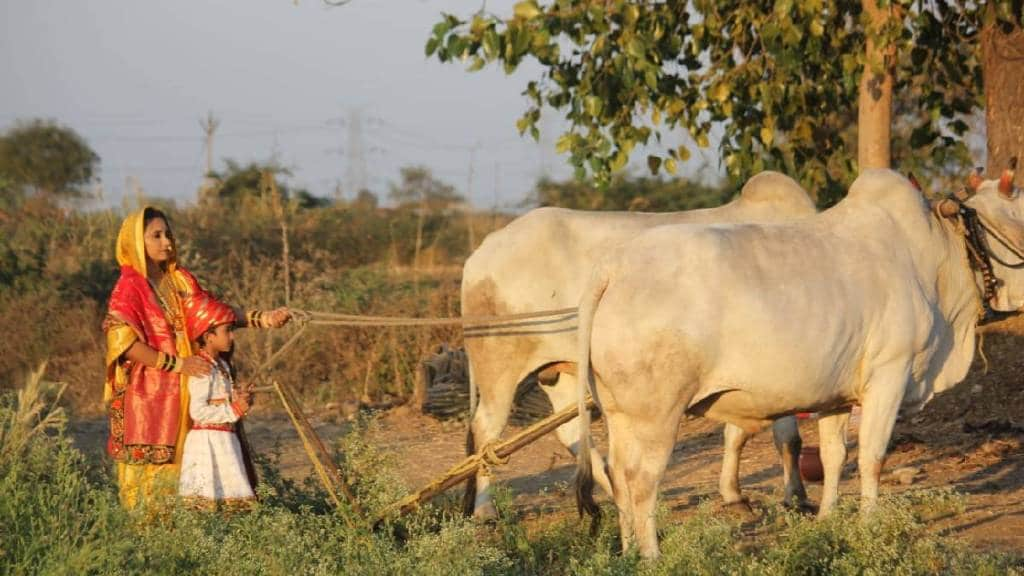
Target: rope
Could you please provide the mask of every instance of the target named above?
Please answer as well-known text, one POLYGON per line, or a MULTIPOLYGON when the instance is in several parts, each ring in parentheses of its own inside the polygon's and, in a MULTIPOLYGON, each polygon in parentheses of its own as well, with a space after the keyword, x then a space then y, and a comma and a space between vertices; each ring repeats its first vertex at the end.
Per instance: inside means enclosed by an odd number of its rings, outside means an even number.
POLYGON ((360 327, 365 326, 415 327, 460 325, 467 327, 476 327, 494 324, 546 318, 553 322, 568 320, 576 316, 577 308, 573 307, 535 312, 496 316, 473 316, 428 318, 381 316, 369 316, 309 311, 295 309, 291 309, 292 316, 300 323, 305 324, 360 327))
POLYGON ((510 460, 510 455, 503 457, 499 456, 496 451, 497 443, 492 441, 482 448, 479 454, 479 461, 478 465, 482 474, 486 476, 492 476, 492 468, 498 466, 505 466, 510 460))

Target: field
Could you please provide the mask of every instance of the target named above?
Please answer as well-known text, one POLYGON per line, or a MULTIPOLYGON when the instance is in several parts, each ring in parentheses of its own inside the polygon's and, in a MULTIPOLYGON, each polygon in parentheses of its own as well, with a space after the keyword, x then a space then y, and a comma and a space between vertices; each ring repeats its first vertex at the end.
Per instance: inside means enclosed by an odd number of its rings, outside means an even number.
MULTIPOLYGON (((1014 355, 1024 331, 1024 322, 1015 318, 989 327, 985 342, 990 368, 986 374, 979 360, 966 382, 930 403, 922 413, 900 418, 883 482, 887 503, 876 524, 864 526, 854 520, 858 481, 856 470, 856 422, 851 423, 850 452, 841 488, 845 504, 837 518, 821 523, 778 507, 781 471, 769 434, 760 434, 747 444, 741 468, 743 486, 752 502, 751 510, 718 505, 717 483, 721 454, 721 425, 695 418, 680 423, 676 450, 662 488, 665 559, 657 565, 645 565, 616 551, 612 508, 607 498, 601 499, 607 516, 597 541, 588 541, 586 523, 577 519, 571 484, 575 463, 551 435, 515 455, 509 465, 495 470, 503 486, 499 521, 477 526, 457 518, 459 491, 441 498, 408 522, 425 533, 405 538, 429 538, 437 553, 457 556, 446 560, 471 571, 502 573, 745 573, 860 573, 875 570, 897 573, 1001 573, 1024 568, 1024 430, 1015 418, 1023 407, 1018 385, 1021 363, 1014 355)), ((430 481, 462 457, 465 424, 459 420, 439 421, 404 406, 384 411, 364 413, 359 423, 345 419, 337 409, 308 409, 322 437, 372 463, 347 461, 360 485, 369 479, 374 491, 365 495, 372 509, 430 481)), ((352 536, 319 501, 311 467, 287 417, 268 403, 258 407, 248 426, 255 451, 270 457, 271 479, 287 497, 272 498, 266 508, 289 519, 309 514, 333 526, 339 539, 352 536)), ((106 427, 102 420, 82 419, 69 426, 76 445, 97 461, 106 427)), ((364 572, 370 564, 355 566, 344 553, 309 543, 341 572, 364 572)), ((818 443, 814 420, 800 423, 805 445, 818 443)), ((407 560, 417 549, 376 534, 398 548, 388 551, 407 560)), ((232 520, 232 530, 270 530, 269 525, 246 526, 255 520, 232 520)), ((410 567, 447 574, 445 562, 428 569, 419 558, 410 567)), ((818 500, 821 485, 809 484, 810 499, 818 500)), ((296 564, 315 573, 318 569, 306 559, 296 564)), ((603 425, 599 420, 593 427, 601 445, 603 425)), ((299 529, 300 540, 309 534, 299 529)))
MULTIPOLYGON (((1024 462, 1020 351, 1024 322, 1014 318, 988 327, 984 346, 990 369, 977 360, 967 380, 898 424, 885 477, 883 510, 865 520, 857 518, 856 435, 852 435, 840 512, 823 522, 778 506, 779 465, 767 433, 754 438, 746 447, 740 473, 752 510, 720 507, 716 487, 721 455, 721 426, 702 420, 684 420, 661 494, 663 560, 650 565, 619 549, 613 506, 602 496, 605 519, 595 539, 576 515, 571 486, 574 463, 553 437, 542 438, 495 471, 500 481, 499 520, 481 524, 460 517, 461 492, 453 490, 409 517, 376 528, 350 525, 329 507, 289 421, 271 396, 259 401, 247 424, 259 460, 261 505, 255 512, 227 517, 200 513, 171 505, 156 515, 134 515, 118 507, 111 463, 102 452, 107 430, 99 395, 103 344, 98 328, 107 292, 115 276, 107 250, 118 221, 113 215, 61 213, 62 227, 48 227, 31 218, 5 221, 4 249, 17 266, 5 268, 0 300, 0 328, 15 345, 0 361, 0 574, 78 573, 501 574, 720 574, 1005 573, 1024 570, 1024 462), (46 380, 62 381, 64 394, 57 402, 46 380), (45 377, 27 376, 46 359, 45 377)), ((439 343, 460 344, 458 330, 437 328, 428 330, 317 330, 276 368, 274 376, 296 390, 310 419, 354 482, 360 504, 372 515, 462 459, 465 421, 439 421, 402 404, 411 394, 419 361, 439 343)), ((366 212, 340 207, 297 212, 292 218, 292 307, 314 310, 432 317, 458 315, 458 262, 466 246, 454 240, 435 240, 437 260, 418 266, 408 233, 365 250, 357 241, 389 218, 408 228, 416 223, 409 213, 366 212)), ((217 228, 191 208, 175 212, 174 221, 190 234, 184 253, 206 283, 229 299, 263 307, 280 302, 280 261, 274 259, 274 218, 252 204, 237 233, 246 240, 226 254, 217 254, 217 228)), ((242 334, 237 361, 245 376, 292 332, 242 334)), ((804 420, 801 429, 806 444, 817 444, 814 420, 804 420)), ((441 215, 426 228, 443 239, 449 217, 441 215)), ((602 447, 603 422, 597 421, 593 430, 602 447)), ((811 499, 817 500, 819 487, 810 485, 811 499)))

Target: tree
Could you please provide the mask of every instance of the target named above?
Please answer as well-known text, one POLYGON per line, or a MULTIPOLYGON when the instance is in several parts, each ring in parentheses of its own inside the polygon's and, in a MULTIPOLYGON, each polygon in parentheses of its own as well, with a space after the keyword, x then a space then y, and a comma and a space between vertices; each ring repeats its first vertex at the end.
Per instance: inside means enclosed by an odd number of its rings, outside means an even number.
POLYGON ((206 193, 211 197, 230 204, 236 204, 247 199, 262 199, 267 188, 262 182, 265 172, 273 175, 277 192, 285 202, 294 202, 297 208, 322 208, 331 204, 328 199, 315 196, 304 189, 294 189, 281 180, 292 175, 291 171, 273 162, 266 163, 252 162, 244 164, 227 158, 224 171, 210 173, 215 183, 206 193))
MULTIPOLYGON (((1019 23, 1024 22, 1024 3, 1018 2, 1013 6, 1008 2, 990 2, 985 8, 981 33, 982 56, 984 69, 984 89, 986 97, 987 157, 987 172, 994 176, 1009 166, 1014 158, 1024 159, 1024 122, 1021 117, 1024 106, 1024 30, 1019 23)), ((1019 171, 1016 177, 1017 185, 1024 185, 1024 171, 1019 171)))
POLYGON ((535 201, 537 205, 589 210, 610 210, 653 211, 657 212, 686 210, 718 206, 730 198, 735 191, 729 186, 710 186, 677 178, 668 180, 645 176, 635 177, 615 175, 604 189, 599 189, 589 182, 570 180, 561 182, 545 178, 538 180, 535 189, 535 201))
POLYGON ((369 211, 373 211, 377 209, 379 203, 376 195, 370 190, 364 188, 359 190, 358 194, 352 203, 352 207, 358 210, 369 211))
POLYGON ((8 182, 10 188, 16 191, 29 190, 39 195, 46 196, 80 197, 84 195, 82 187, 94 181, 100 158, 75 131, 48 120, 35 119, 27 122, 20 122, 0 138, 0 179, 8 182))
POLYGON ((397 202, 400 209, 414 209, 417 215, 416 236, 414 252, 414 265, 418 270, 423 240, 424 221, 429 214, 445 211, 461 201, 462 197, 456 193, 454 187, 435 179, 428 168, 420 166, 400 168, 401 181, 398 185, 392 184, 390 192, 390 197, 397 202))
MULTIPOLYGON (((541 7, 535 0, 518 1, 510 19, 478 12, 467 20, 448 14, 434 28, 425 50, 443 61, 462 60, 474 71, 497 61, 510 73, 528 56, 542 64, 542 78, 528 82, 524 92, 530 105, 517 124, 520 131, 538 137, 537 123, 544 105, 563 110, 571 128, 556 142, 558 151, 568 152, 580 178, 591 172, 600 183, 626 164, 633 150, 641 143, 659 150, 647 158, 651 171, 673 173, 694 147, 708 147, 713 126, 722 127, 721 156, 729 175, 738 180, 769 167, 794 175, 809 189, 819 191, 819 204, 833 203, 862 165, 888 165, 889 126, 911 123, 909 145, 893 146, 899 163, 925 155, 936 165, 969 161, 963 139, 971 115, 980 107, 978 36, 982 5, 950 3, 939 0, 666 0, 659 2, 557 0, 541 7), (689 140, 675 145, 680 132, 689 140), (893 124, 886 116, 892 110, 897 115, 893 124), (865 115, 858 120, 858 101, 865 115)), ((992 0, 993 5, 1010 4, 1009 0, 992 0)))

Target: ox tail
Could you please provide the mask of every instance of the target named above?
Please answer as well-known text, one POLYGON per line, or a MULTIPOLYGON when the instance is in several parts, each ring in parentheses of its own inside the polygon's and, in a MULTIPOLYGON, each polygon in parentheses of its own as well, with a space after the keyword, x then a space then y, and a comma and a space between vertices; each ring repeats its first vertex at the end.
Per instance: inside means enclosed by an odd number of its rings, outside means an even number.
MULTIPOLYGON (((471 358, 468 362, 469 368, 468 372, 469 388, 469 413, 465 447, 466 456, 469 457, 476 453, 473 429, 473 422, 476 410, 476 400, 477 392, 475 379, 473 376, 472 363, 471 358)), ((463 511, 465 516, 472 516, 475 510, 475 505, 477 493, 477 481, 475 473, 469 477, 466 481, 465 489, 463 497, 463 511)))
POLYGON ((585 512, 592 517, 591 534, 596 534, 601 518, 601 512, 593 497, 594 484, 591 455, 591 414, 587 404, 587 393, 594 390, 590 354, 593 318, 601 298, 608 284, 607 276, 598 267, 584 292, 579 305, 577 334, 579 347, 578 382, 579 437, 577 448, 576 496, 578 513, 581 517, 585 512))

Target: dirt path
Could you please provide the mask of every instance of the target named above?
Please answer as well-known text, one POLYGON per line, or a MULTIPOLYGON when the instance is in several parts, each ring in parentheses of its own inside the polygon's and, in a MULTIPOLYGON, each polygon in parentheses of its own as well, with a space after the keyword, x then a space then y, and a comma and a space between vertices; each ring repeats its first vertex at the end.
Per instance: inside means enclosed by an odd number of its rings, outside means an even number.
MULTIPOLYGON (((966 538, 980 549, 1015 551, 1024 550, 1024 433, 994 429, 968 433, 969 443, 951 442, 949 437, 923 437, 908 423, 900 423, 883 480, 883 491, 891 493, 928 487, 950 486, 968 496, 966 513, 937 523, 936 530, 966 538), (891 471, 909 466, 920 470, 911 485, 901 484, 891 471)), ((403 480, 412 490, 440 475, 463 457, 465 432, 459 422, 441 422, 401 408, 380 415, 367 440, 396 457, 403 480)), ((543 515, 576 515, 570 484, 574 473, 574 461, 551 434, 513 456, 509 465, 495 469, 498 481, 514 490, 514 503, 524 518, 537 520, 543 515)), ((662 500, 675 516, 684 517, 703 499, 717 499, 717 482, 722 463, 721 425, 698 419, 681 423, 677 443, 662 489, 662 500)), ((269 453, 279 448, 281 472, 288 477, 303 478, 313 471, 285 414, 256 411, 248 422, 248 434, 256 452, 269 453)), ((781 488, 781 470, 769 431, 753 437, 745 448, 741 465, 741 482, 746 494, 756 502, 776 498, 781 488)), ((101 455, 106 426, 103 421, 75 421, 71 429, 77 445, 93 455, 101 455)), ((854 498, 859 492, 855 435, 851 435, 851 447, 840 492, 854 498)), ((315 428, 326 442, 342 436, 347 426, 315 419, 315 428)), ((801 421, 801 434, 806 445, 817 445, 817 430, 814 421, 801 421)), ((593 428, 600 447, 604 449, 603 424, 598 421, 593 428)), ((820 484, 808 484, 811 501, 820 501, 820 484)))

